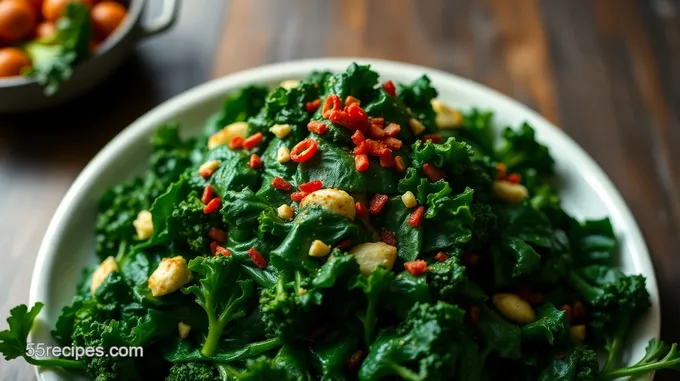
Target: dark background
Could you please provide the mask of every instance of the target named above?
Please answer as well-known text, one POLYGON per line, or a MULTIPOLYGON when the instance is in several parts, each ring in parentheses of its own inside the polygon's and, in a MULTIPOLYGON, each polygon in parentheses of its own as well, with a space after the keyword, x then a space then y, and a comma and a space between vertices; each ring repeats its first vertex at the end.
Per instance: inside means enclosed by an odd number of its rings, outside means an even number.
MULTIPOLYGON (((19 116, 0 116, 0 291, 0 317, 17 304, 26 303, 34 259, 48 223, 62 196, 79 172, 104 144, 131 122, 161 102, 209 79, 262 64, 309 57, 350 56, 390 59, 439 68, 482 83, 521 101, 561 127, 593 156, 618 187, 640 225, 653 258, 662 301, 662 339, 680 342, 680 326, 675 323, 680 313, 680 197, 680 4, 675 0, 410 0, 184 0, 178 23, 166 34, 141 43, 117 73, 88 95, 58 110, 19 116)), ((0 381, 34 380, 33 369, 22 360, 7 362, 0 358, 0 381)), ((659 374, 658 380, 678 380, 675 374, 659 374)), ((158 7, 158 0, 149 0, 151 15, 158 7)))

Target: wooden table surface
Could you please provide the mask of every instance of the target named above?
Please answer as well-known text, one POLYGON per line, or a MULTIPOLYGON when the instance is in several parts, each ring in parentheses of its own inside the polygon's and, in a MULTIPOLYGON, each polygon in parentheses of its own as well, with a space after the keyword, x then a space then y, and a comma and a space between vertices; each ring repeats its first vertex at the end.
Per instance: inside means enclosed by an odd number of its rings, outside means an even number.
MULTIPOLYGON (((672 0, 482 0, 185 0, 176 26, 165 35, 140 43, 134 54, 113 77, 90 94, 56 111, 19 116, 0 116, 0 290, 0 316, 3 320, 11 307, 27 301, 32 268, 41 238, 60 200, 78 173, 106 142, 132 121, 164 100, 215 77, 262 64, 301 58, 332 56, 352 56, 390 59, 435 67, 478 81, 521 101, 560 126, 600 164, 619 189, 637 219, 653 258, 662 300, 662 339, 680 342, 680 274, 680 77, 680 2, 672 0)), ((33 370, 22 360, 7 362, 0 358, 0 381, 34 380, 33 370)), ((677 380, 676 374, 659 374, 657 380, 677 380)))

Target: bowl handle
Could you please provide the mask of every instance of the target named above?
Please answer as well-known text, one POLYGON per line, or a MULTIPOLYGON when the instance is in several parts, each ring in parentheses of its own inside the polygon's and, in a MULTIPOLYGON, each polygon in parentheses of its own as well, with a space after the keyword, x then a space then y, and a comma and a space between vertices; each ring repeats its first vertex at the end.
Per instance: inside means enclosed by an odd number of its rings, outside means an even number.
POLYGON ((163 32, 170 28, 176 21, 180 6, 180 0, 163 0, 161 13, 154 19, 140 25, 139 35, 141 38, 150 37, 163 32))

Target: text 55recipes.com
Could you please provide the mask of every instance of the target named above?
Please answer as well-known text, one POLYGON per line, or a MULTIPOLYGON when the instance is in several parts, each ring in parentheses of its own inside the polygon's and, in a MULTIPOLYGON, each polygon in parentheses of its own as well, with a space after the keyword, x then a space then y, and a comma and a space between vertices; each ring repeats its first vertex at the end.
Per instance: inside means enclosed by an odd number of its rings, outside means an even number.
POLYGON ((99 347, 64 346, 52 346, 41 343, 28 343, 26 352, 29 356, 41 358, 44 357, 62 357, 72 358, 76 360, 86 357, 143 357, 143 347, 136 347, 124 346, 118 347, 114 346, 109 348, 99 347))

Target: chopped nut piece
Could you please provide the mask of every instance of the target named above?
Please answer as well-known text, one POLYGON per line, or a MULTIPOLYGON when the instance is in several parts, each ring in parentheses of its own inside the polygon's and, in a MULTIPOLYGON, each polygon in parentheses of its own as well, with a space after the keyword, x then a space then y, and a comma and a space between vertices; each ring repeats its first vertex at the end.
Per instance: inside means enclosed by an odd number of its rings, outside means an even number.
POLYGON ((506 293, 492 295, 492 302, 501 313, 503 315, 510 320, 518 324, 526 324, 536 320, 536 315, 529 303, 514 294, 506 293))
POLYGON ((269 129, 277 138, 282 139, 286 137, 291 131, 291 126, 288 124, 276 124, 269 129))
POLYGON ((300 207, 304 208, 310 205, 317 205, 331 213, 343 216, 351 220, 354 220, 356 213, 355 203, 353 198, 345 191, 338 189, 322 189, 308 194, 300 203, 300 207))
POLYGON ((148 210, 143 210, 138 214, 136 219, 132 222, 136 230, 137 236, 140 240, 144 240, 149 239, 153 234, 153 230, 152 215, 148 210))
POLYGON ((401 197, 403 203, 406 208, 412 208, 416 206, 417 206, 417 201, 414 194, 410 191, 406 191, 401 197))
POLYGON ((217 160, 210 160, 202 164, 199 168, 199 175, 204 178, 207 178, 211 176, 219 166, 220 164, 221 163, 217 160))
POLYGON ((331 246, 327 245, 321 241, 319 240, 314 240, 311 245, 309 251, 309 256, 316 257, 323 257, 329 254, 331 250, 331 246))
POLYGON ((166 295, 178 290, 186 284, 190 282, 192 278, 192 274, 188 267, 186 260, 181 256, 177 256, 172 258, 163 258, 158 266, 148 279, 147 283, 154 297, 166 295))
POLYGON ((230 143, 234 137, 240 137, 244 138, 247 136, 248 124, 247 122, 235 122, 225 127, 211 136, 208 141, 208 149, 211 150, 221 145, 226 145, 230 143))
POLYGON ((457 110, 448 106, 442 102, 438 100, 432 100, 431 103, 433 108, 436 113, 435 122, 437 126, 441 129, 453 129, 461 127, 463 124, 463 115, 457 110))
POLYGON ((519 203, 529 195, 527 189, 524 185, 520 184, 515 184, 505 180, 497 180, 493 182, 492 192, 493 190, 494 195, 501 199, 510 203, 517 204, 519 203))
POLYGON ((419 135, 423 133, 425 130, 425 126, 418 120, 414 118, 410 118, 412 119, 409 119, 409 126, 412 131, 415 135, 419 135))
POLYGON ((282 219, 288 221, 292 220, 294 216, 294 211, 289 205, 283 204, 282 205, 278 207, 277 212, 278 212, 278 216, 282 219))
POLYGON ((280 83, 279 86, 287 90, 289 90, 295 88, 299 85, 299 80, 291 79, 287 80, 285 80, 280 83))
POLYGON ((280 163, 285 163, 289 161, 290 161, 290 151, 287 147, 283 146, 280 146, 277 152, 277 161, 280 163))
POLYGON ((178 332, 181 339, 186 339, 188 336, 190 332, 191 328, 191 326, 186 324, 182 322, 179 322, 178 325, 178 332))
POLYGON ((113 256, 110 256, 106 258, 92 274, 90 282, 90 292, 94 295, 98 287, 105 281, 109 274, 118 271, 118 267, 115 260, 113 256))
POLYGON ((360 270, 363 275, 368 276, 379 266, 382 265, 391 271, 397 256, 397 248, 382 242, 376 242, 374 243, 365 243, 357 245, 350 250, 350 254, 355 256, 355 258, 360 267, 360 270))

